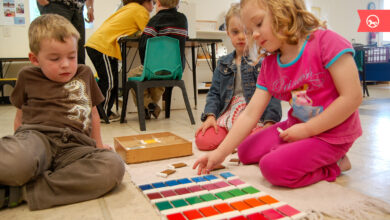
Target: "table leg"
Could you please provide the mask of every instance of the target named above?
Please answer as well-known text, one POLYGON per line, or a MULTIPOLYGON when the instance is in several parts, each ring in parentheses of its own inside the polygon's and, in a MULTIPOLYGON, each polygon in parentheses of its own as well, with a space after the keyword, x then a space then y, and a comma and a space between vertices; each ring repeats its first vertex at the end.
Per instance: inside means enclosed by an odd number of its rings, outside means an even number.
POLYGON ((191 46, 192 60, 192 64, 193 80, 194 97, 195 103, 195 110, 197 107, 197 87, 196 70, 196 59, 195 50, 195 46, 191 46))
POLYGON ((127 79, 126 74, 127 63, 126 50, 126 42, 122 42, 121 44, 121 48, 122 64, 122 91, 126 90, 125 89, 127 79))
POLYGON ((211 43, 212 61, 212 69, 213 73, 216 67, 216 52, 215 45, 216 45, 215 43, 211 43))
POLYGON ((369 96, 369 94, 367 86, 366 77, 366 73, 365 64, 363 63, 362 79, 363 83, 363 97, 365 97, 367 93, 367 96, 369 96))
MULTIPOLYGON (((3 78, 3 65, 1 60, 0 62, 0 68, 1 66, 0 73, 0 78, 3 78)), ((3 86, 1 86, 2 99, 4 97, 4 93, 3 86)))

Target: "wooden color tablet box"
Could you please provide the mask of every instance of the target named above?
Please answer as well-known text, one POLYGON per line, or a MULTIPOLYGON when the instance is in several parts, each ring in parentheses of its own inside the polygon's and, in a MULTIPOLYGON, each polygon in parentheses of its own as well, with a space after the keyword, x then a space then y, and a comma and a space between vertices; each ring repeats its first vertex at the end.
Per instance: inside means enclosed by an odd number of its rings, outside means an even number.
POLYGON ((160 133, 153 133, 149 134, 128 136, 118 137, 114 137, 114 144, 116 151, 122 158, 127 164, 136 163, 178 157, 192 155, 192 143, 189 141, 169 132, 164 132, 160 133))

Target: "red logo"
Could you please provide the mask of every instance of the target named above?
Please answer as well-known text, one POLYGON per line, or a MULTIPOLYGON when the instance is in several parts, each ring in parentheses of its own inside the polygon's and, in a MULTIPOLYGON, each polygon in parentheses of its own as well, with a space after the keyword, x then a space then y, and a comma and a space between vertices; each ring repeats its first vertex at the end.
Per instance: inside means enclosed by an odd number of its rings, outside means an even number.
POLYGON ((358 13, 361 21, 358 30, 358 32, 390 32, 390 10, 358 10, 358 13))

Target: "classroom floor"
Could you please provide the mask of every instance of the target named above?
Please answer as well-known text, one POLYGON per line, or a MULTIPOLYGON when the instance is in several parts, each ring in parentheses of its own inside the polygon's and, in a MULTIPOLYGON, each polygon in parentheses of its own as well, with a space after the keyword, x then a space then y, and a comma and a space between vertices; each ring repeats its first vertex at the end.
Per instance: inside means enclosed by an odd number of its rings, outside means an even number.
MULTIPOLYGON (((348 154, 352 164, 352 170, 343 174, 337 179, 336 183, 390 203, 390 137, 389 133, 390 119, 390 84, 369 85, 370 97, 366 97, 359 109, 364 133, 354 145, 348 154)), ((104 197, 95 200, 33 212, 29 211, 26 204, 13 209, 5 209, 0 211, 0 219, 102 219, 106 220, 115 219, 159 219, 158 215, 144 197, 130 183, 130 176, 126 173, 122 185, 104 197)), ((161 117, 157 120, 153 119, 146 123, 147 132, 140 132, 138 123, 137 114, 128 114, 126 125, 115 122, 108 125, 102 124, 103 142, 113 145, 113 137, 147 133, 169 131, 189 140, 193 140, 195 130, 201 123, 199 119, 205 103, 206 94, 200 94, 198 108, 192 111, 196 120, 196 125, 191 125, 186 110, 175 110, 171 112, 171 119, 161 117)), ((0 136, 11 134, 13 129, 13 120, 16 111, 11 105, 0 105, 0 117, 1 123, 0 136)), ((284 119, 288 108, 288 104, 283 103, 284 119)))

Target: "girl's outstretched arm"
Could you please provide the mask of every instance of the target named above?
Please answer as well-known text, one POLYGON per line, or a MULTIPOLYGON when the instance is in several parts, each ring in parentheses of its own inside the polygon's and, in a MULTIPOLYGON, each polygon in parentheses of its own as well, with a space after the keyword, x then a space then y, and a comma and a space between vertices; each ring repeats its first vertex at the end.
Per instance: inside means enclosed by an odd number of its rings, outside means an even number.
POLYGON ((351 54, 344 54, 334 63, 329 68, 330 72, 336 88, 340 96, 332 102, 322 113, 311 119, 307 122, 294 125, 280 134, 280 137, 285 141, 291 142, 317 135, 337 126, 343 122, 353 113, 357 110, 362 101, 362 90, 360 84, 357 67, 351 54))
POLYGON ((194 169, 198 167, 198 174, 203 174, 208 173, 216 166, 222 163, 227 156, 237 147, 250 132, 254 127, 259 120, 272 96, 266 90, 256 89, 254 94, 249 103, 233 125, 227 136, 217 149, 205 155, 200 158, 194 163, 193 168, 194 169))

